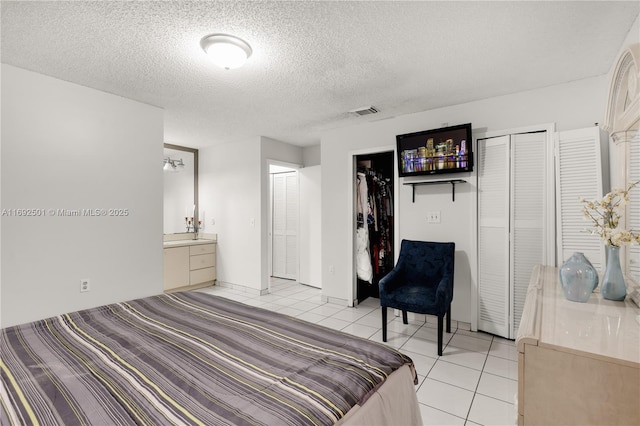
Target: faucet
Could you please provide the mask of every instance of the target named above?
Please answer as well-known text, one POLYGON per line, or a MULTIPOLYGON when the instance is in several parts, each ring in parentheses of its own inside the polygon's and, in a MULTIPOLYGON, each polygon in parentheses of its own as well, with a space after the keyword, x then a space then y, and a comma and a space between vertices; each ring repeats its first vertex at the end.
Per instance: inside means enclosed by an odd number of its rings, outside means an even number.
POLYGON ((194 238, 192 239, 196 240, 198 239, 198 235, 201 224, 201 221, 198 220, 198 221, 193 220, 193 226, 194 238))
POLYGON ((194 240, 198 239, 198 234, 201 223, 199 220, 196 222, 194 217, 185 217, 186 232, 188 233, 193 232, 194 234, 194 240))

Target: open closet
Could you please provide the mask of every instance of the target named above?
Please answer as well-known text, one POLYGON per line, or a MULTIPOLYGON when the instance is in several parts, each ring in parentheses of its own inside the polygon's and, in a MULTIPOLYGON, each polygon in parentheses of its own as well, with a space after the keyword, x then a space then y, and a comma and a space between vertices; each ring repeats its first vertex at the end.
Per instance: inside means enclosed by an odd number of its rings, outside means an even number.
POLYGON ((354 176, 354 187, 356 204, 355 230, 355 267, 357 278, 357 299, 359 303, 369 297, 379 297, 378 284, 381 278, 393 269, 394 263, 394 208, 393 204, 394 172, 394 151, 360 155, 356 156, 356 176, 354 176))

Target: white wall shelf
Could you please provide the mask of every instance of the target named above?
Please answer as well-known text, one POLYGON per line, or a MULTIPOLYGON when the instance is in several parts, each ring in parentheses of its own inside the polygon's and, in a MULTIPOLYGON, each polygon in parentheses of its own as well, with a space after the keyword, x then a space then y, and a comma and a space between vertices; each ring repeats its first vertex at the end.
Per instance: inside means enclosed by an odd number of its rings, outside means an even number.
POLYGON ((455 202, 455 185, 468 182, 466 180, 458 179, 451 179, 449 180, 426 181, 406 182, 405 181, 404 185, 412 185, 412 202, 416 203, 415 202, 415 187, 421 185, 430 185, 443 184, 450 183, 452 187, 452 202, 455 202))

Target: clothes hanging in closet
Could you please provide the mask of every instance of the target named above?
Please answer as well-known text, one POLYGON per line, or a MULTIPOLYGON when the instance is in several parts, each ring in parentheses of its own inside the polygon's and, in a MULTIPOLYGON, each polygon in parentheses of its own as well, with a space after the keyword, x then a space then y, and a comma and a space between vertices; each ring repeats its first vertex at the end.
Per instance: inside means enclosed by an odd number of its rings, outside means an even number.
POLYGON ((390 179, 384 177, 378 172, 371 170, 359 170, 357 176, 357 261, 357 277, 371 284, 375 284, 393 268, 392 242, 393 208, 390 179))
POLYGON ((356 181, 357 191, 357 218, 356 241, 356 263, 357 277, 362 280, 372 283, 373 272, 370 252, 369 251, 369 237, 368 226, 364 226, 365 220, 364 218, 369 216, 370 209, 368 195, 368 186, 365 173, 358 172, 356 181))

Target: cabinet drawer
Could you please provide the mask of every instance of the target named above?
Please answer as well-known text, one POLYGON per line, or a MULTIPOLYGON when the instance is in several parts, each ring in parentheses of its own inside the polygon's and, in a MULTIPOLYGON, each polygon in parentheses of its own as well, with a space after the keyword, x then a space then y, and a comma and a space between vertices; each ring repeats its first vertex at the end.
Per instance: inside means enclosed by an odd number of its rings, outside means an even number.
POLYGON ((201 255, 194 255, 190 256, 190 270, 194 270, 211 267, 215 266, 215 258, 213 254, 203 254, 201 255))
POLYGON ((199 244, 201 245, 196 245, 190 246, 190 254, 191 256, 204 254, 215 253, 215 244, 199 244))
POLYGON ((215 267, 206 268, 195 270, 190 271, 190 285, 193 285, 209 281, 215 280, 215 267))

